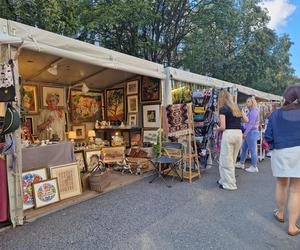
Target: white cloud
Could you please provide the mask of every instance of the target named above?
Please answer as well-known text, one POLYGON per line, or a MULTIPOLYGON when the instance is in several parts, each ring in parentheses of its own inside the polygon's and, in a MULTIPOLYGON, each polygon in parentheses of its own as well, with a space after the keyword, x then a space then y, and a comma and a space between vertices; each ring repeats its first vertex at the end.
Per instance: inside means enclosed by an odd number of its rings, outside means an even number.
POLYGON ((287 22, 288 17, 292 15, 296 8, 296 6, 290 3, 289 4, 289 0, 265 0, 259 5, 262 7, 267 9, 269 13, 268 14, 271 18, 271 19, 268 25, 269 28, 274 29, 281 27, 279 26, 284 26, 287 22))

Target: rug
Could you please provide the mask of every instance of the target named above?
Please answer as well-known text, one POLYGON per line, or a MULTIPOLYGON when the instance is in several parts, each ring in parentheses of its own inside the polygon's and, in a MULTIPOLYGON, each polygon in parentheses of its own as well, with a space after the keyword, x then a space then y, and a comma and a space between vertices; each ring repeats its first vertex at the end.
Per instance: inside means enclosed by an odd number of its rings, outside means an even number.
POLYGON ((191 119, 189 109, 191 107, 187 106, 190 104, 176 104, 172 105, 168 105, 166 108, 165 117, 166 115, 165 121, 166 119, 166 132, 167 136, 174 136, 176 137, 184 135, 191 133, 191 119))

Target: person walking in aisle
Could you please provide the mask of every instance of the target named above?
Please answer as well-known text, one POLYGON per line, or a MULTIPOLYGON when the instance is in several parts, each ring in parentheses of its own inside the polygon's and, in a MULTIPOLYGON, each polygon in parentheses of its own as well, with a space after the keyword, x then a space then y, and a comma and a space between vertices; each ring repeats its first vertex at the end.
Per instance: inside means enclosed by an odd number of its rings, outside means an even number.
POLYGON ((248 122, 244 124, 244 128, 245 130, 243 136, 242 152, 241 153, 240 162, 236 164, 236 168, 244 169, 248 172, 253 173, 259 172, 258 171, 257 164, 258 160, 257 151, 257 140, 259 136, 259 130, 258 132, 259 122, 259 111, 257 108, 257 103, 255 99, 255 97, 251 97, 246 100, 246 105, 249 110, 247 117, 248 117, 248 122), (250 151, 251 159, 251 165, 250 167, 245 169, 245 166, 244 165, 248 154, 248 150, 250 151))
POLYGON ((242 134, 241 127, 242 117, 247 122, 247 118, 245 114, 241 112, 236 103, 234 103, 233 99, 230 93, 226 91, 222 90, 219 95, 218 101, 220 125, 219 130, 223 132, 219 162, 219 168, 220 178, 218 182, 219 188, 227 190, 236 190, 237 188, 235 174, 235 169, 234 165, 236 161, 240 148, 242 144, 242 134))
POLYGON ((276 179, 276 202, 277 208, 274 212, 274 216, 278 221, 283 223, 285 220, 285 216, 284 216, 286 204, 287 204, 289 219, 288 234, 294 236, 300 233, 300 227, 296 223, 300 213, 300 132, 300 85, 290 86, 283 93, 284 101, 282 108, 273 111, 269 120, 265 134, 265 138, 270 145, 271 153, 271 164, 273 175, 276 179))

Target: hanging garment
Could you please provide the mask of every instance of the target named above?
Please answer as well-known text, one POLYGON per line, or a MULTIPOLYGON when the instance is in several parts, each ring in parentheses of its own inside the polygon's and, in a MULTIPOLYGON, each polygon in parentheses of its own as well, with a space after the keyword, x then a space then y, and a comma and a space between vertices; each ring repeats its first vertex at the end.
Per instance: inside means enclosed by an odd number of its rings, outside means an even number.
POLYGON ((7 180, 6 163, 5 158, 4 160, 1 156, 0 161, 0 222, 5 222, 7 221, 9 216, 8 203, 8 185, 7 180))

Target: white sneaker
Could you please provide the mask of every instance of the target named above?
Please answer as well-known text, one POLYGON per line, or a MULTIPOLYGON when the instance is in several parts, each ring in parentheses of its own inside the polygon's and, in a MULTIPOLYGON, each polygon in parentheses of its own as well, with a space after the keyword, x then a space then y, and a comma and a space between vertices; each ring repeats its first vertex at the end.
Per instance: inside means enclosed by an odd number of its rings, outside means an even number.
POLYGON ((252 173, 258 173, 259 172, 258 168, 254 166, 250 166, 250 167, 245 169, 245 171, 252 173))
POLYGON ((235 168, 240 169, 245 169, 245 168, 244 164, 243 164, 239 162, 235 164, 235 168))

